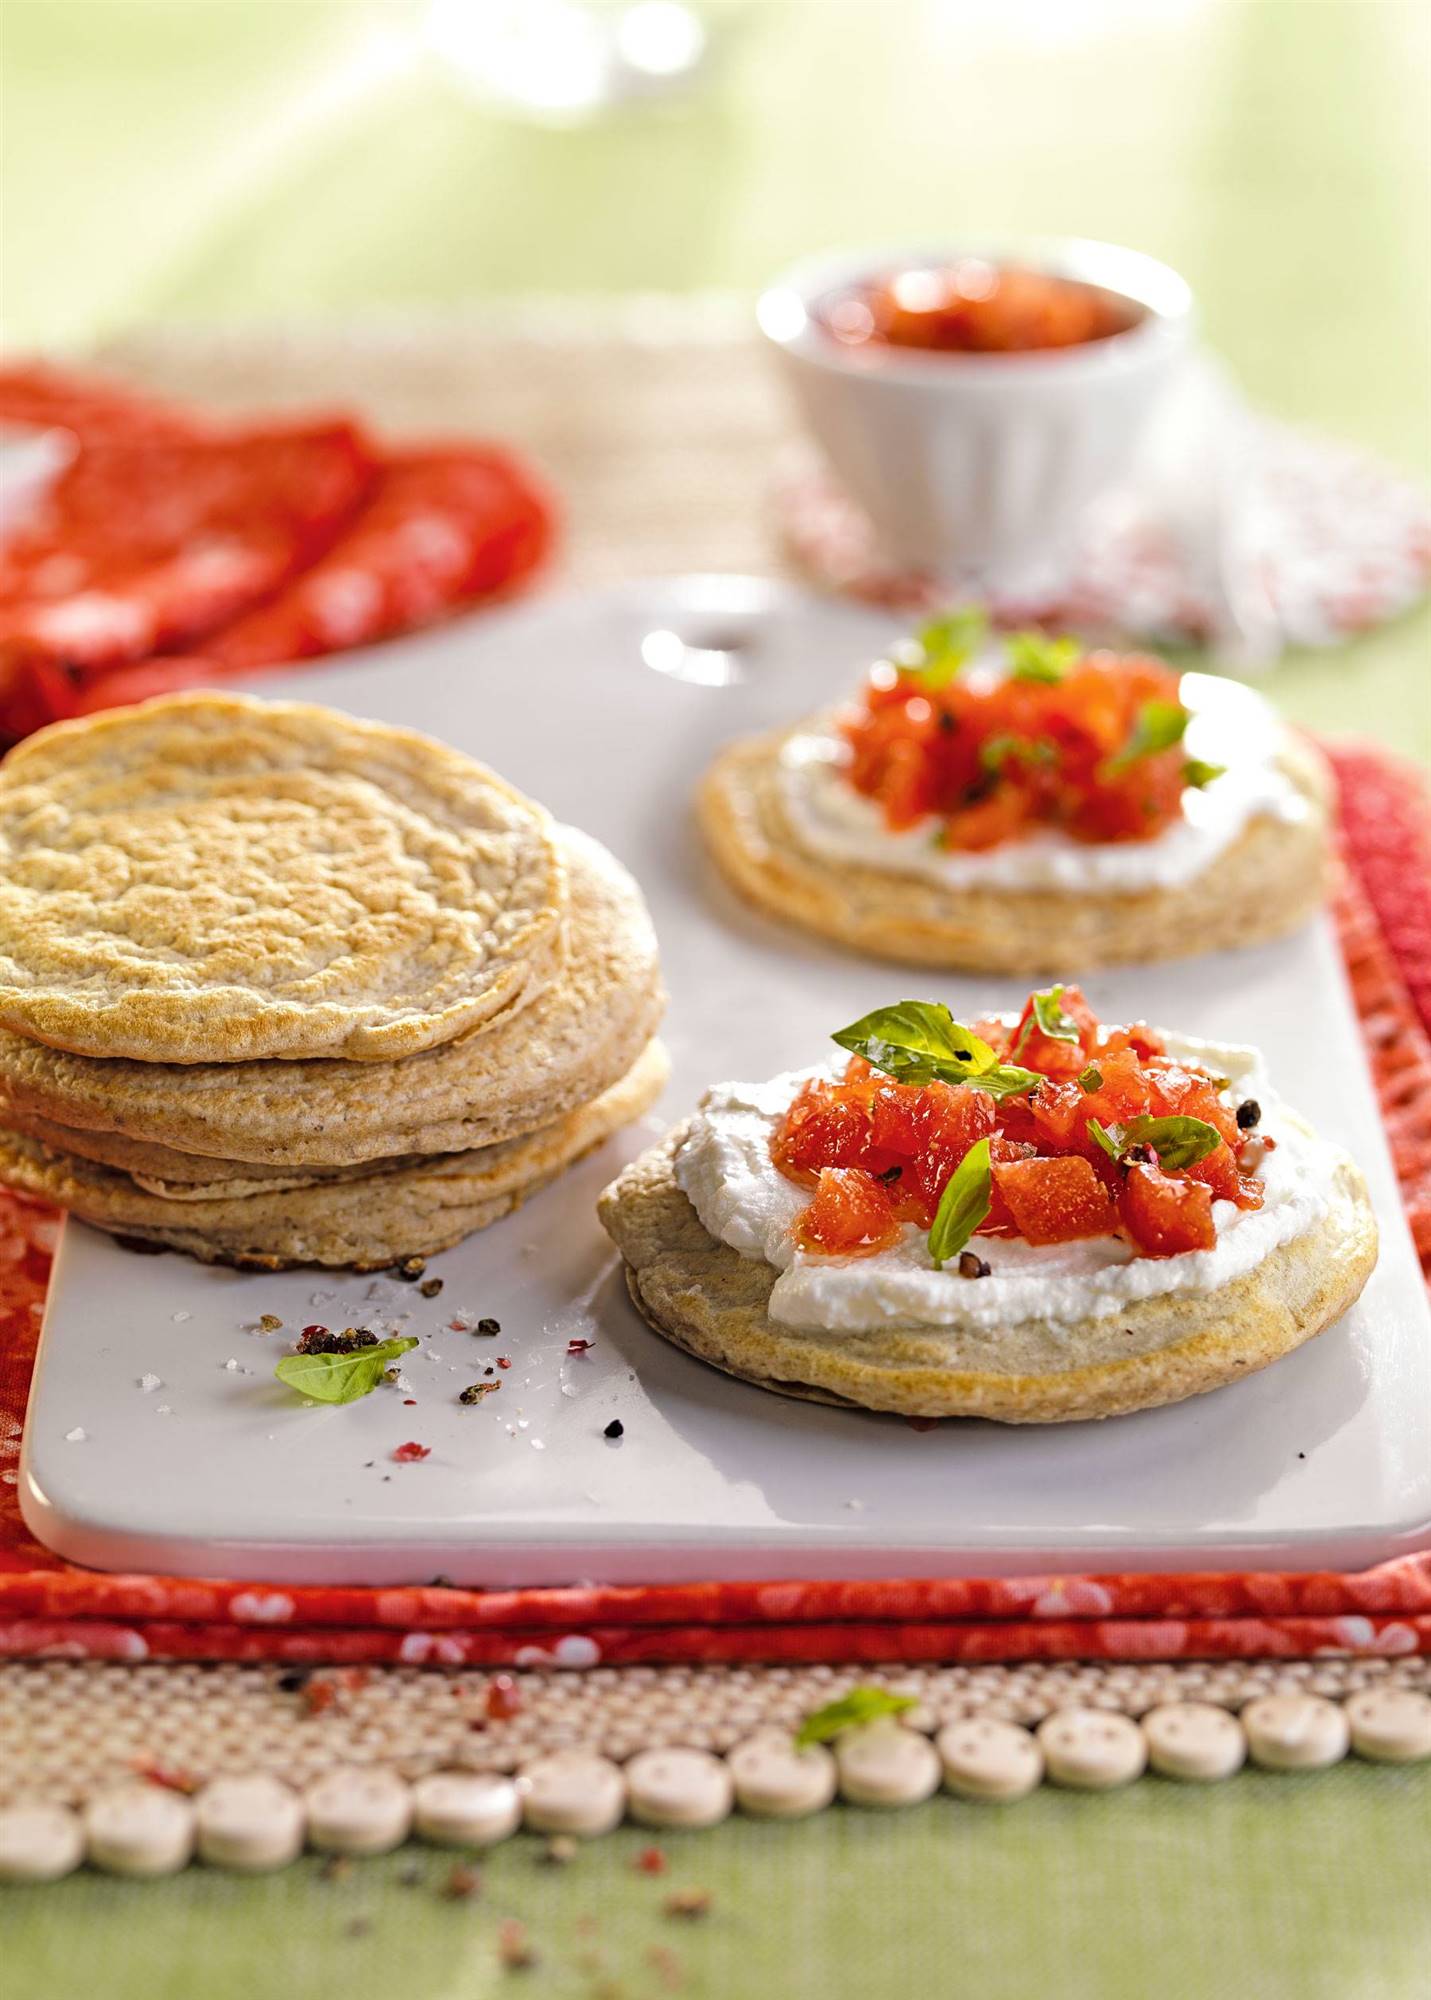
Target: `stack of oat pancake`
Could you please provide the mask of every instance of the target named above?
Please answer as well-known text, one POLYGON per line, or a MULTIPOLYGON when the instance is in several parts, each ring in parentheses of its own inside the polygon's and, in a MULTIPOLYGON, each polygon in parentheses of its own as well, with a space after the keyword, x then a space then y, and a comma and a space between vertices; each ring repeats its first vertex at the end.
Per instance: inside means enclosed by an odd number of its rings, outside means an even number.
POLYGON ((655 941, 638 889, 614 858, 468 758, 420 735, 305 705, 191 693, 60 725, 27 740, 0 766, 0 1179, 112 1232, 216 1261, 273 1268, 300 1262, 371 1268, 447 1246, 501 1216, 650 1105, 666 1080, 665 1055, 653 1038, 663 1005, 655 941))

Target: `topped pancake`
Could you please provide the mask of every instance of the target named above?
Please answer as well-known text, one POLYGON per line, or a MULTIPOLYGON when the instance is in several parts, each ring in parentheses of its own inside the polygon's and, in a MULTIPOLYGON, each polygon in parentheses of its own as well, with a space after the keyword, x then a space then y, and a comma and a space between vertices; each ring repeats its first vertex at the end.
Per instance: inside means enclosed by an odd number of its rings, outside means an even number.
POLYGON ((489 1023, 534 997, 557 949, 565 903, 565 868, 545 812, 476 762, 422 735, 308 705, 193 692, 58 725, 22 743, 0 767, 0 1024, 55 1048, 149 1063, 184 1064, 334 1056, 363 1061, 409 1056, 489 1023))

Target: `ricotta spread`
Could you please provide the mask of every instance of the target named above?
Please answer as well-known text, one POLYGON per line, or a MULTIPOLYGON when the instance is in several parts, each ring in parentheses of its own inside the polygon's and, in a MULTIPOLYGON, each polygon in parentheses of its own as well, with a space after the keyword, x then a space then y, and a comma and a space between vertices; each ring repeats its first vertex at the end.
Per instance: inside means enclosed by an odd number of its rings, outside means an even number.
POLYGON ((1293 824, 1306 818, 1310 805, 1277 762, 1284 733, 1274 711, 1254 690, 1220 677, 1186 673, 1181 682, 1182 701, 1192 713, 1184 741, 1189 756, 1226 767, 1206 788, 1184 790, 1181 818, 1149 840, 1094 844, 1081 842, 1052 827, 984 851, 948 850, 935 843, 939 821, 931 818, 899 833, 888 830, 879 803, 856 790, 846 776, 849 754, 833 713, 820 716, 785 741, 776 774, 783 816, 798 844, 817 859, 849 862, 922 878, 953 889, 1136 891, 1183 886, 1204 872, 1256 816, 1293 824))
POLYGON ((1277 1140, 1257 1172, 1265 1187, 1264 1207, 1256 1211, 1215 1200, 1216 1247, 1159 1259, 1138 1256, 1120 1237, 1106 1237, 1038 1247, 1018 1238, 978 1236, 971 1245, 991 1267, 989 1277, 971 1280, 932 1264, 923 1230, 906 1223, 900 1243, 862 1259, 821 1257, 797 1249, 792 1228, 812 1193, 781 1174, 771 1158, 771 1139, 795 1095, 809 1078, 842 1074, 842 1063, 789 1072, 761 1084, 720 1083, 707 1093, 675 1158, 675 1176, 707 1231, 744 1257, 765 1262, 780 1272, 769 1303, 770 1318, 791 1326, 852 1333, 896 1325, 997 1327, 1033 1317, 1059 1326, 1115 1314, 1134 1301, 1173 1293, 1207 1293, 1251 1271, 1274 1250, 1301 1234, 1324 1214, 1339 1155, 1274 1097, 1256 1050, 1167 1036, 1168 1053, 1230 1078, 1229 1102, 1255 1096, 1263 1113, 1257 1133, 1277 1140))

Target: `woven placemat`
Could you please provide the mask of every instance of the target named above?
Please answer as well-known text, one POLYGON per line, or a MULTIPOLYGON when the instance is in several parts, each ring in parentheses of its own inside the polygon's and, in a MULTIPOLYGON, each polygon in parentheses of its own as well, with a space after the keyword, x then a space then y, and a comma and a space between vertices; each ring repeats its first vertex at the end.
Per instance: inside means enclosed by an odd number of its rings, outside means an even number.
POLYGON ((220 1775, 264 1771, 300 1786, 338 1766, 375 1765, 412 1779, 441 1768, 512 1771, 543 1752, 584 1747, 623 1762, 641 1749, 686 1746, 722 1753, 765 1726, 794 1730, 805 1717, 856 1686, 878 1685, 916 1701, 904 1722, 928 1732, 974 1714, 1032 1726, 1057 1709, 1092 1706, 1137 1717, 1168 1701, 1200 1701, 1236 1710, 1268 1692, 1310 1692, 1338 1700, 1371 1685, 1431 1690, 1431 1658, 1400 1659, 983 1666, 632 1668, 504 1674, 407 1668, 303 1670, 228 1664, 119 1667, 58 1661, 0 1666, 0 1804, 41 1798, 77 1805, 107 1786, 139 1775, 187 1792, 220 1775))
MULTIPOLYGON (((1029 1723, 1073 1702, 1139 1714, 1168 1699, 1205 1699, 1234 1708, 1271 1689, 1308 1688, 1337 1698, 1379 1681, 1431 1689, 1431 1661, 1331 1658, 1308 1661, 1029 1666, 628 1668, 504 1675, 428 1668, 301 1670, 245 1665, 112 1666, 58 1659, 0 1667, 0 1798, 45 1797, 76 1802, 136 1770, 185 1788, 222 1773, 267 1770, 300 1782, 340 1763, 381 1763, 412 1777, 445 1765, 510 1770, 542 1749, 588 1744, 620 1759, 645 1746, 688 1744, 723 1750, 764 1723, 789 1726, 857 1681, 875 1680, 914 1696, 926 1727, 974 1712, 1029 1723)), ((547 584, 594 584, 636 574, 708 569, 768 573, 782 569, 770 523, 754 495, 791 430, 740 306, 651 300, 571 316, 569 308, 370 323, 354 334, 324 328, 132 335, 99 358, 134 383, 230 409, 283 408, 327 400, 358 405, 380 426, 505 435, 531 452, 565 498, 565 554, 547 584)))

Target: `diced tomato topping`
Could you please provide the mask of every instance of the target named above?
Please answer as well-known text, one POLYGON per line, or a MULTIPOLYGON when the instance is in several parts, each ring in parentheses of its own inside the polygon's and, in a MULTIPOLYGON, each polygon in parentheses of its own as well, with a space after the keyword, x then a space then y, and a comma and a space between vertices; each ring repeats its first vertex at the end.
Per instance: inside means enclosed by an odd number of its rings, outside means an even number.
POLYGON ((840 1080, 815 1080, 802 1087, 772 1139, 772 1156, 781 1173, 815 1192, 796 1229, 801 1248, 818 1255, 866 1256, 897 1243, 903 1224, 931 1227, 948 1181, 977 1142, 990 1141, 989 1211, 977 1228, 980 1236, 1018 1236, 1039 1245, 1120 1233, 1143 1255, 1168 1256, 1215 1242, 1212 1203, 1225 1200, 1245 1210, 1262 1206, 1263 1184, 1238 1163, 1255 1164, 1217 1077, 1167 1056, 1158 1037, 1141 1025, 1104 1031, 1077 987, 1066 987, 1058 998, 1059 1011, 1077 1029, 1075 1042, 1040 1029, 1031 999, 1013 1029, 1003 1020, 982 1019, 973 1028, 1003 1062, 1035 1071, 1039 1081, 1029 1090, 998 1096, 975 1081, 903 1083, 852 1055, 840 1080), (1123 1132, 1139 1118, 1187 1117, 1211 1125, 1221 1137, 1211 1151, 1185 1168, 1163 1167, 1145 1150, 1126 1152, 1123 1132))
POLYGON ((1216 1236, 1212 1215, 1212 1193, 1202 1182, 1167 1174, 1155 1166, 1140 1163, 1130 1166, 1118 1198, 1118 1215, 1131 1240, 1145 1256, 1162 1257, 1215 1247, 1216 1236))
POLYGON ((798 1221, 796 1236, 801 1248, 829 1255, 866 1256, 889 1247, 900 1239, 900 1226, 883 1185, 860 1167, 834 1167, 821 1170, 813 1199, 798 1221))
POLYGON ((851 754, 847 774, 855 789, 880 803, 888 828, 898 832, 935 817, 944 846, 978 852, 1021 837, 1037 826, 1054 826, 1083 842, 1139 841, 1155 837, 1180 815, 1187 761, 1180 743, 1139 749, 1138 718, 1148 703, 1180 705, 1180 677, 1156 658, 1099 651, 1081 657, 1059 680, 1030 682, 1011 675, 995 683, 955 676, 942 687, 925 686, 918 667, 901 669, 882 661, 841 726, 851 754))
POLYGON ((992 1178, 1009 1211, 1019 1234, 1032 1244, 1047 1244, 1113 1234, 1119 1219, 1112 1200, 1090 1161, 1072 1155, 1055 1158, 1034 1158, 992 1165, 992 1178))

